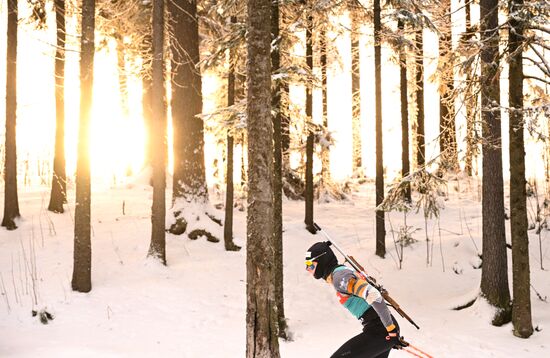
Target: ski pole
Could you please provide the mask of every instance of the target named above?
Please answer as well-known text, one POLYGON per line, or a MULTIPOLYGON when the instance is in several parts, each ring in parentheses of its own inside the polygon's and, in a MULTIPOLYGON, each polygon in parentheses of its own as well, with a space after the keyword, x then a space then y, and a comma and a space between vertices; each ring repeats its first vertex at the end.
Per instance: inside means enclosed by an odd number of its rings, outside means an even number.
POLYGON ((353 257, 349 256, 343 252, 334 241, 318 224, 314 223, 314 227, 324 235, 332 246, 334 246, 336 249, 354 269, 362 275, 367 282, 380 291, 380 292, 388 304, 397 312, 404 318, 406 319, 414 326, 418 329, 420 328, 400 307, 400 306, 394 299, 390 297, 388 291, 380 285, 376 283, 376 280, 367 274, 364 269, 353 257))

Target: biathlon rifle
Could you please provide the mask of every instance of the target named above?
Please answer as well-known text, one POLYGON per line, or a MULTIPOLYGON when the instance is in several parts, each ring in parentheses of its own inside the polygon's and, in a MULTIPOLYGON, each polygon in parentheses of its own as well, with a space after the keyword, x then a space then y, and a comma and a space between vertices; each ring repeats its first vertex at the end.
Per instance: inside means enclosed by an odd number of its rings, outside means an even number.
POLYGON ((387 303, 398 313, 404 318, 406 319, 414 326, 418 329, 420 328, 412 319, 412 318, 403 311, 398 303, 391 297, 386 289, 381 285, 377 283, 375 279, 367 274, 365 270, 353 257, 346 254, 342 251, 334 241, 318 224, 314 223, 314 227, 324 235, 330 243, 345 259, 354 269, 362 275, 367 282, 378 290, 381 294, 387 303))

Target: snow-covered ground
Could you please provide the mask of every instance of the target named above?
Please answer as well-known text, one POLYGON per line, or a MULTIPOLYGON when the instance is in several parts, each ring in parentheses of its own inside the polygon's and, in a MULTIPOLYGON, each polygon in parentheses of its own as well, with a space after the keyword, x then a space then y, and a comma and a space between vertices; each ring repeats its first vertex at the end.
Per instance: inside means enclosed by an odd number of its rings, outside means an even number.
MULTIPOLYGON (((74 190, 70 192, 69 210, 62 216, 48 212, 49 189, 23 190, 20 194, 20 206, 23 217, 18 230, 10 232, 0 228, 0 357, 243 357, 245 353, 246 270, 245 265, 246 252, 225 252, 222 243, 212 244, 203 239, 192 241, 182 237, 167 236, 167 268, 146 258, 150 237, 150 212, 152 192, 148 185, 136 184, 94 191, 92 203, 92 291, 87 294, 71 292, 74 200, 74 190), (56 318, 45 325, 30 313, 33 309, 50 311, 56 318)), ((480 299, 469 309, 456 311, 451 308, 467 301, 477 293, 481 272, 475 246, 481 250, 481 209, 476 185, 461 183, 461 194, 450 185, 451 199, 445 202, 440 221, 441 240, 436 220, 428 221, 428 233, 433 242, 432 264, 427 267, 424 222, 421 214, 410 214, 406 223, 419 229, 414 235, 418 242, 406 248, 402 269, 398 270, 389 221, 386 219, 388 256, 384 260, 374 256, 374 184, 367 183, 354 193, 352 201, 325 203, 316 206, 316 220, 340 246, 361 262, 368 272, 386 287, 403 308, 422 328, 417 330, 403 319, 399 320, 405 338, 435 357, 550 357, 550 303, 541 302, 532 290, 533 322, 541 330, 526 340, 513 337, 511 324, 496 328, 489 324, 492 309, 480 299)), ((314 280, 303 268, 306 248, 323 237, 309 234, 303 226, 303 202, 286 201, 284 205, 284 246, 285 310, 293 340, 280 343, 281 357, 327 357, 349 338, 360 332, 361 326, 338 302, 332 288, 323 282, 314 280)), ((541 296, 550 296, 550 272, 540 270, 538 239, 531 231, 531 282, 541 296)), ((235 235, 237 244, 245 246, 246 216, 244 212, 235 211, 235 235)), ((550 269, 550 231, 542 231, 544 266, 550 269)), ((402 214, 392 213, 390 219, 395 231, 402 223, 402 214)), ((407 357, 409 353, 394 351, 390 356, 407 357)))

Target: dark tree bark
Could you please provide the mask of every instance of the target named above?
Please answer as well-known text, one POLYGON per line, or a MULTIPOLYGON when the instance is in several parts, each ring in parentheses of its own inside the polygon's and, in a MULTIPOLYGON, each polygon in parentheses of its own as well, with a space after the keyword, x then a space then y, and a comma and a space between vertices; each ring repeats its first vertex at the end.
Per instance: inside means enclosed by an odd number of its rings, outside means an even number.
POLYGON ((80 73, 80 115, 78 141, 78 150, 76 174, 76 193, 74 241, 74 261, 72 281, 72 289, 81 292, 89 292, 91 287, 91 185, 89 140, 93 87, 93 74, 95 43, 95 0, 83 0, 82 3, 80 73))
MULTIPOLYGON (((226 194, 225 207, 224 230, 224 243, 226 251, 237 251, 241 248, 233 243, 233 217, 234 195, 234 177, 233 173, 234 169, 234 138, 232 133, 228 129, 227 136, 227 157, 226 180, 226 194)), ((232 63, 235 56, 234 51, 230 50, 230 70, 228 74, 228 84, 227 105, 232 106, 235 102, 235 77, 234 68, 232 63)), ((231 20, 232 23, 236 23, 236 17, 232 15, 231 20)))
POLYGON ((166 213, 165 194, 166 180, 165 176, 166 166, 167 147, 166 138, 166 116, 164 78, 164 57, 163 53, 164 37, 164 0, 154 0, 153 5, 152 48, 153 53, 152 66, 152 89, 153 123, 152 121, 153 177, 152 230, 151 239, 148 256, 158 259, 162 264, 166 265, 165 224, 166 213))
MULTIPOLYGON (((282 177, 283 173, 282 166, 282 148, 281 125, 282 114, 281 95, 281 82, 277 81, 274 86, 272 95, 273 129, 274 159, 273 187, 274 195, 273 216, 274 224, 274 253, 275 257, 274 266, 275 303, 277 308, 278 336, 285 339, 287 338, 287 324, 285 316, 283 282, 284 284, 283 267, 283 211, 282 200, 283 186, 282 177)), ((271 13, 271 28, 272 40, 275 44, 271 52, 271 59, 272 73, 276 73, 279 71, 281 62, 279 20, 280 13, 279 8, 280 4, 278 0, 272 2, 271 13)))
POLYGON ((426 155, 425 150, 425 140, 424 117, 424 68, 423 59, 424 55, 423 44, 423 31, 420 27, 416 32, 416 60, 415 64, 416 74, 416 105, 417 109, 416 118, 416 163, 418 168, 424 167, 425 159, 426 155))
MULTIPOLYGON (((305 185, 305 190, 304 194, 305 198, 305 218, 306 230, 313 234, 317 233, 314 224, 314 193, 313 172, 314 138, 314 134, 309 123, 312 119, 313 100, 312 97, 312 84, 308 83, 306 86, 306 117, 308 122, 306 126, 308 133, 306 144, 306 162, 305 185)), ((306 34, 306 60, 308 68, 313 72, 313 41, 312 32, 313 20, 312 15, 308 15, 306 34)))
POLYGON ((270 27, 271 0, 247 0, 248 19, 247 50, 248 54, 247 71, 248 90, 247 95, 248 158, 249 178, 247 224, 247 273, 246 358, 276 358, 280 357, 277 333, 277 307, 275 301, 273 263, 275 259, 273 211, 273 134, 271 108, 271 64, 270 58, 271 40, 270 27))
POLYGON ((229 251, 229 247, 233 241, 233 216, 234 194, 234 177, 233 172, 234 164, 233 166, 234 158, 234 138, 232 134, 228 130, 227 139, 226 137, 227 142, 226 185, 225 211, 224 226, 224 240, 225 248, 229 251))
POLYGON ((17 0, 8 0, 7 39, 7 44, 6 61, 7 65, 6 80, 6 117, 5 152, 4 173, 5 177, 4 204, 4 216, 1 224, 9 230, 15 230, 17 226, 14 220, 20 216, 18 200, 17 179, 16 134, 17 89, 16 82, 17 46, 17 27, 18 15, 17 0))
POLYGON ((58 213, 64 212, 63 204, 67 202, 66 191, 66 172, 65 149, 65 113, 64 109, 65 103, 64 95, 65 89, 64 81, 65 77, 64 73, 65 59, 65 0, 55 0, 54 5, 56 16, 57 44, 55 58, 55 98, 56 120, 55 151, 54 157, 52 186, 48 210, 58 213))
MULTIPOLYGON (((380 0, 374 0, 374 66, 375 88, 375 109, 376 143, 376 206, 380 205, 384 199, 384 181, 383 158, 383 134, 382 111, 381 68, 381 38, 380 34, 381 28, 381 11, 380 0)), ((384 258, 386 252, 385 243, 385 219, 383 211, 376 211, 376 255, 384 258)))
MULTIPOLYGON (((466 80, 466 90, 464 95, 465 99, 466 115, 466 142, 465 165, 465 171, 468 176, 472 176, 474 156, 475 156, 475 126, 475 104, 477 101, 477 96, 473 95, 472 86, 472 70, 470 67, 467 71, 466 80)), ((471 10, 472 2, 468 1, 465 6, 465 17, 466 33, 463 37, 465 42, 474 36, 471 20, 471 10)))
POLYGON ((500 90, 498 48, 499 41, 498 26, 498 0, 480 0, 480 30, 483 46, 481 50, 481 74, 480 78, 483 131, 483 168, 482 201, 483 263, 481 281, 481 293, 497 310, 492 323, 496 325, 501 325, 510 321, 511 317, 510 296, 508 284, 505 227, 504 219, 505 215, 504 206, 502 160, 500 109, 500 90))
POLYGON ((361 129, 361 99, 360 76, 360 67, 359 32, 359 23, 356 12, 358 11, 355 4, 355 0, 352 0, 349 6, 350 11, 351 29, 350 33, 351 49, 351 69, 352 113, 352 165, 353 173, 357 173, 361 170, 362 164, 362 152, 361 129))
MULTIPOLYGON (((319 32, 320 42, 320 61, 321 71, 322 93, 322 119, 324 128, 328 128, 328 98, 327 75, 327 42, 325 29, 322 27, 319 32)), ((330 168, 330 147, 324 147, 321 152, 322 170, 321 176, 323 183, 327 184, 331 181, 330 168)))
MULTIPOLYGON (((281 147, 283 159, 282 160, 283 172, 290 168, 290 118, 283 113, 282 111, 281 116, 281 147)), ((281 97, 289 98, 289 87, 287 83, 283 83, 281 86, 281 97)))
MULTIPOLYGON (((172 234, 181 234, 185 232, 189 223, 194 221, 194 227, 190 227, 189 237, 195 236, 206 228, 204 221, 210 219, 221 225, 220 221, 207 211, 207 206, 209 202, 204 159, 204 129, 203 120, 197 116, 202 113, 202 82, 199 64, 200 59, 199 44, 199 20, 197 14, 197 4, 195 0, 173 0, 168 3, 171 25, 174 35, 171 39, 170 47, 172 54, 172 76, 171 80, 172 92, 171 108, 172 112, 174 166, 173 183, 173 211, 175 218, 175 222, 169 229, 172 234), (189 203, 197 204, 190 207, 189 203)), ((209 241, 216 242, 220 240, 211 233, 207 237, 209 241)))
POLYGON ((439 66, 440 89, 440 99, 439 103, 440 111, 440 123, 439 127, 440 131, 439 140, 441 157, 440 160, 440 167, 454 171, 459 169, 456 133, 454 98, 454 85, 453 81, 454 77, 454 66, 452 44, 451 21, 451 0, 445 0, 440 3, 444 14, 442 19, 443 24, 439 41, 439 61, 442 61, 439 66))
MULTIPOLYGON (((510 58, 509 77, 509 104, 510 108, 509 131, 510 142, 509 146, 510 160, 510 199, 513 281, 513 297, 512 318, 514 329, 514 335, 524 338, 531 336, 533 332, 531 313, 529 252, 528 223, 526 202, 525 158, 523 108, 523 74, 522 55, 524 24, 515 17, 511 15, 510 20, 509 45, 510 58)), ((510 0, 509 5, 510 9, 509 13, 513 14, 523 8, 523 0, 510 0)))
MULTIPOLYGON (((408 89, 407 66, 407 60, 406 49, 404 46, 400 48, 399 56, 400 70, 400 93, 402 140, 402 177, 404 178, 410 174, 409 133, 408 106, 408 89)), ((404 194, 406 199, 409 203, 412 202, 411 195, 411 188, 410 183, 407 183, 404 194)), ((402 20, 398 20, 398 28, 402 33, 404 29, 404 24, 402 20)))
POLYGON ((175 38, 171 39, 172 63, 172 111, 174 138, 174 158, 173 195, 174 199, 183 198, 188 202, 195 201, 207 201, 207 189, 205 176, 204 155, 204 132, 202 119, 196 117, 202 110, 202 83, 200 69, 196 67, 199 62, 199 42, 197 8, 196 0, 174 0, 167 3, 175 38))
POLYGON ((230 248, 233 241, 233 216, 234 194, 233 165, 234 153, 234 139, 232 134, 228 133, 227 136, 227 152, 226 183, 225 217, 224 222, 224 242, 226 250, 231 251, 230 248))

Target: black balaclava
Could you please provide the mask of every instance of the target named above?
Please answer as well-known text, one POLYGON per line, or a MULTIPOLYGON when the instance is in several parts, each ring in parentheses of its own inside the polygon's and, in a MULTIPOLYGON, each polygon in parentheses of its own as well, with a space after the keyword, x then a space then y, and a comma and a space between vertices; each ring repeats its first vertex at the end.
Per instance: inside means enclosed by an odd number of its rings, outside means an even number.
POLYGON ((337 265, 338 267, 338 261, 336 257, 330 247, 330 242, 318 242, 309 248, 306 256, 306 260, 309 260, 313 258, 319 257, 313 261, 317 263, 316 269, 313 276, 317 279, 321 278, 326 279, 332 272, 337 265))

